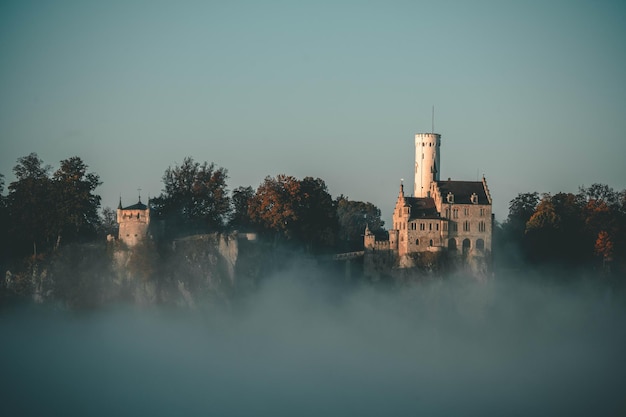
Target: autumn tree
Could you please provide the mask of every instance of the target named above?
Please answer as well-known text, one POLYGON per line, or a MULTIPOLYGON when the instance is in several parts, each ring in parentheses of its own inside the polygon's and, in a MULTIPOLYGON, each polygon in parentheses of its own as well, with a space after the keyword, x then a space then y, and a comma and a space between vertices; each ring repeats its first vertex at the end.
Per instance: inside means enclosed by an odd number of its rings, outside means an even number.
POLYGON ((152 206, 157 216, 166 220, 168 231, 173 234, 204 232, 218 230, 223 227, 230 209, 230 201, 226 187, 227 173, 226 169, 217 167, 212 163, 205 162, 201 164, 195 161, 190 157, 186 157, 180 166, 168 167, 163 176, 164 189, 159 197, 153 199, 152 206))
POLYGON ((294 230, 293 225, 298 220, 297 215, 297 207, 299 203, 300 191, 300 182, 294 177, 281 174, 273 178, 268 176, 258 188, 255 194, 249 201, 248 213, 251 221, 261 232, 272 235, 275 239, 282 238, 288 240, 294 237, 294 230))
POLYGON ((300 181, 294 177, 281 174, 275 177, 266 177, 249 202, 248 212, 250 219, 260 232, 273 238, 275 242, 281 240, 290 241, 305 245, 308 250, 313 251, 323 250, 334 244, 337 225, 336 211, 324 181, 318 178, 307 177, 300 181))

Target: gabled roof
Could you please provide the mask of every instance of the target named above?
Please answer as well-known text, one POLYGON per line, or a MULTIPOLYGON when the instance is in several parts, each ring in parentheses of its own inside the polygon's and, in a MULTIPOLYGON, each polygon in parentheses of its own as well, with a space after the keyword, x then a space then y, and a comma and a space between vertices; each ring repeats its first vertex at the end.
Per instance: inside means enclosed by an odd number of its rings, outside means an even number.
POLYGON ((454 204, 472 204, 471 197, 475 193, 478 197, 478 205, 489 205, 489 200, 486 194, 483 182, 479 181, 454 181, 448 180, 446 181, 437 181, 437 185, 440 191, 444 204, 446 201, 447 196, 450 192, 454 195, 454 204))
POLYGON ((431 219, 440 217, 438 212, 433 198, 405 197, 405 205, 408 205, 411 209, 410 220, 417 219, 424 219, 429 218, 431 219))

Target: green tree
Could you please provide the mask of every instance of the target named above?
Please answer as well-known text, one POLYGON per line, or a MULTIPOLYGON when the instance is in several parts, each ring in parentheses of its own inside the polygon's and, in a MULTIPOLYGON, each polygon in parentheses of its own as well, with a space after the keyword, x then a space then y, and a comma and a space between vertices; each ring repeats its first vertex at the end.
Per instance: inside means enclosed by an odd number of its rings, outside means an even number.
POLYGON ((86 172, 88 167, 79 157, 76 156, 60 161, 60 168, 53 174, 53 186, 55 194, 54 202, 55 208, 55 220, 57 231, 57 245, 62 236, 69 241, 95 236, 100 220, 98 213, 101 197, 93 192, 101 183, 98 174, 86 172))
POLYGON ((340 246, 339 250, 348 251, 363 250, 363 236, 366 225, 375 234, 383 231, 384 221, 381 220, 381 210, 371 203, 359 201, 352 201, 342 195, 336 199, 335 203, 337 210, 338 221, 339 225, 338 238, 340 246))
POLYGON ((299 191, 300 195, 299 202, 297 209, 297 216, 299 220, 296 224, 297 226, 297 236, 300 241, 305 243, 309 251, 316 251, 331 248, 335 243, 338 226, 337 213, 331 196, 328 192, 325 182, 321 178, 305 177, 300 183, 299 191))
POLYGON ((248 230, 253 227, 248 212, 250 199, 254 196, 254 189, 249 186, 247 187, 238 187, 233 190, 231 198, 232 209, 229 221, 229 227, 240 230, 248 230))
POLYGON ((112 235, 117 237, 119 226, 117 222, 117 215, 116 211, 109 207, 103 207, 100 218, 100 226, 99 228, 100 232, 103 236, 112 235))
POLYGON ((4 175, 0 173, 0 261, 9 256, 8 255, 9 244, 8 215, 7 198, 4 194, 4 183, 5 185, 4 175))
POLYGON ((160 196, 152 200, 152 206, 155 211, 156 215, 166 220, 168 231, 173 234, 179 234, 214 231, 222 229, 230 209, 230 200, 226 189, 227 171, 223 168, 216 168, 214 164, 196 162, 190 157, 186 157, 180 166, 168 167, 163 176, 164 188, 160 196))
POLYGON ((54 225, 54 214, 50 212, 54 205, 52 184, 49 174, 51 167, 43 163, 36 153, 32 153, 27 156, 18 158, 17 164, 13 169, 16 180, 9 185, 8 206, 8 216, 10 220, 9 233, 11 241, 15 242, 14 249, 15 254, 20 254, 28 251, 29 244, 36 257, 39 246, 49 243, 55 234, 54 225))

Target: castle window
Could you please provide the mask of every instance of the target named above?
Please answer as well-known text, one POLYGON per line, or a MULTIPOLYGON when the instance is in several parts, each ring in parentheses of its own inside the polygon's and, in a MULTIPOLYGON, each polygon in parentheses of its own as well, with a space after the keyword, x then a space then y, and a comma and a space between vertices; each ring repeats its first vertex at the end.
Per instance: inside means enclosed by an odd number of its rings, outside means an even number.
POLYGON ((438 223, 434 226, 436 227, 436 231, 439 231, 439 223, 438 223))
POLYGON ((471 245, 470 240, 468 239, 464 239, 462 243, 462 250, 464 255, 468 253, 470 249, 471 245))
POLYGON ((447 202, 450 203, 454 203, 454 196, 450 191, 447 195, 447 202))
POLYGON ((420 230, 423 231, 425 230, 425 225, 424 223, 420 223, 420 230))
POLYGON ((457 223, 453 222, 452 221, 450 228, 451 226, 451 231, 456 232, 458 229, 457 223))
POLYGON ((450 217, 450 210, 451 209, 447 208, 445 210, 445 217, 448 218, 450 217))
POLYGON ((471 201, 473 204, 477 204, 478 202, 478 197, 476 193, 473 193, 471 196, 471 201))
POLYGON ((429 246, 432 247, 433 245, 433 241, 431 238, 429 241, 429 246))
POLYGON ((464 214, 465 216, 469 216, 469 208, 465 207, 467 208, 464 208, 464 214))
POLYGON ((445 222, 443 224, 443 231, 448 231, 448 224, 449 223, 445 222))
POLYGON ((419 245, 419 239, 416 239, 415 243, 418 247, 419 245))
POLYGON ((459 216, 459 212, 458 208, 454 208, 456 209, 453 209, 453 218, 458 218, 459 216))
POLYGON ((453 238, 452 238, 448 240, 448 246, 449 250, 456 250, 457 248, 456 240, 453 238))
POLYGON ((463 231, 470 231, 470 223, 469 221, 465 221, 463 224, 463 231))
POLYGON ((485 210, 484 208, 480 208, 480 216, 484 216, 485 214, 485 210))
POLYGON ((432 231, 432 223, 429 223, 429 231, 432 231))
POLYGON ((480 221, 482 222, 479 222, 478 229, 479 227, 479 232, 485 232, 486 230, 486 226, 484 221, 480 221))
POLYGON ((484 240, 482 239, 477 239, 476 242, 476 249, 482 252, 484 249, 484 240))

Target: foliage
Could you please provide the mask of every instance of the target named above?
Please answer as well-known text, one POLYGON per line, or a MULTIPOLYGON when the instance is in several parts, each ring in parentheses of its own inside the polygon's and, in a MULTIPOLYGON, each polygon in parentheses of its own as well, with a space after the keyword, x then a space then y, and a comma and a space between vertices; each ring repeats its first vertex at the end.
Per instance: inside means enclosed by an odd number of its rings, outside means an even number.
POLYGON ((274 178, 267 176, 254 195, 249 201, 248 214, 251 222, 260 232, 273 237, 275 241, 282 240, 290 241, 304 244, 308 250, 320 250, 334 245, 337 226, 337 217, 335 208, 324 181, 318 178, 307 177, 300 181, 294 177, 280 174, 274 178))
POLYGON ((57 247, 62 238, 70 242, 82 239, 93 235, 100 221, 97 213, 100 203, 100 197, 93 192, 101 183, 97 174, 87 172, 87 165, 77 156, 62 161, 59 169, 50 177, 51 166, 44 164, 35 152, 27 156, 19 158, 14 169, 16 180, 9 185, 9 193, 6 204, 7 215, 10 220, 9 239, 15 243, 14 250, 17 254, 26 253, 29 245, 36 256, 38 246, 49 249, 53 244, 57 247))
POLYGON ((521 194, 511 201, 509 217, 501 230, 502 237, 497 237, 505 242, 511 242, 520 250, 523 259, 536 263, 556 263, 570 266, 585 265, 598 265, 599 263, 614 262, 626 268, 626 191, 618 192, 603 184, 594 184, 588 188, 580 187, 578 194, 566 193, 546 194, 538 201, 538 193, 529 193, 521 194), (520 235, 519 226, 526 217, 524 232, 520 235))
POLYGON ((186 157, 180 166, 168 167, 163 176, 164 189, 160 196, 152 200, 152 206, 156 216, 166 220, 169 233, 182 234, 213 231, 223 227, 227 216, 230 210, 230 201, 226 187, 227 171, 223 168, 216 168, 214 164, 196 162, 190 157, 186 157))
POLYGON ((109 207, 104 207, 101 214, 100 219, 100 234, 104 236, 110 235, 117 236, 119 228, 117 221, 117 215, 116 211, 109 207))
POLYGON ((232 209, 229 221, 229 227, 240 230, 247 230, 252 228, 252 223, 248 214, 249 204, 250 200, 254 195, 254 189, 250 186, 246 187, 238 187, 233 190, 231 200, 232 209))
POLYGON ((339 226, 338 233, 338 237, 341 247, 340 249, 345 251, 362 250, 363 246, 363 235, 366 225, 375 234, 383 231, 384 221, 381 220, 381 210, 371 203, 359 201, 352 201, 342 195, 335 200, 339 226))
POLYGON ((34 152, 17 160, 18 164, 12 169, 17 179, 9 185, 8 206, 8 214, 10 219, 9 234, 10 238, 16 245, 15 249, 19 252, 27 251, 27 245, 32 245, 33 253, 37 254, 37 246, 47 243, 51 240, 55 232, 52 227, 50 208, 54 206, 53 201, 53 191, 51 181, 49 177, 50 165, 42 166, 43 162, 34 152))
POLYGON ((53 185, 55 196, 54 200, 55 204, 57 235, 74 241, 80 236, 93 235, 100 223, 98 213, 101 197, 93 193, 101 183, 99 176, 93 173, 87 173, 87 166, 80 158, 75 156, 62 161, 59 169, 53 174, 53 185))

